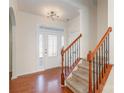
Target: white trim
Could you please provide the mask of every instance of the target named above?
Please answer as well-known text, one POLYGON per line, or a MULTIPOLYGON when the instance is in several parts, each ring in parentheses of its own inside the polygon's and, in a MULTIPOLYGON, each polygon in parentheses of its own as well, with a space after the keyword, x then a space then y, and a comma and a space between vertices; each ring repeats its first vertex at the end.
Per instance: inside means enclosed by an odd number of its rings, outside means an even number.
POLYGON ((60 31, 64 32, 64 29, 59 28, 51 27, 39 26, 39 28, 50 30, 53 31, 51 30, 56 31, 58 31, 56 32, 60 31))
POLYGON ((11 80, 17 79, 19 77, 17 76, 12 76, 11 80))
POLYGON ((16 34, 15 36, 16 31, 16 27, 14 26, 12 26, 12 78, 15 74, 16 76, 16 67, 17 69, 16 64, 16 36, 15 38, 16 34))

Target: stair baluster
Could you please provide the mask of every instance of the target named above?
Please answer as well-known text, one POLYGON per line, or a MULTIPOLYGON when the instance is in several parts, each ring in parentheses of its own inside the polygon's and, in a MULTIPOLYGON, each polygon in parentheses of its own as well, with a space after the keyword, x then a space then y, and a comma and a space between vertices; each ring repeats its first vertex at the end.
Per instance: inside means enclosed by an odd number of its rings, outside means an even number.
POLYGON ((102 62, 102 79, 104 75, 104 65, 103 54, 103 43, 101 47, 102 47, 102 56, 101 54, 102 62))
POLYGON ((109 34, 108 37, 108 65, 109 63, 109 43, 110 45, 109 40, 109 34))
MULTIPOLYGON (((96 81, 95 74, 93 74, 93 93, 95 93, 95 83, 96 81)), ((93 66, 93 73, 95 73, 95 58, 93 58, 93 64, 92 62, 93 66)))
POLYGON ((101 83, 101 74, 100 76, 101 70, 101 57, 100 59, 101 55, 100 56, 101 52, 101 46, 99 49, 99 83, 101 83))

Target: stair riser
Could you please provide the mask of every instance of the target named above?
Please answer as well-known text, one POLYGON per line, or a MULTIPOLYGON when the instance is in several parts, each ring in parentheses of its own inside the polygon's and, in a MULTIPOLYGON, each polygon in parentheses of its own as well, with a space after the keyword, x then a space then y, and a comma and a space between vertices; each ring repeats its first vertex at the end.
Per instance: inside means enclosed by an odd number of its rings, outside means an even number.
MULTIPOLYGON (((83 71, 85 71, 89 73, 89 68, 80 66, 78 66, 78 70, 83 71)), ((93 68, 92 71, 93 73, 93 68)), ((96 69, 95 72, 96 74, 96 69)), ((101 69, 102 71, 102 68, 101 69)))
POLYGON ((87 86, 88 86, 88 80, 84 79, 81 78, 76 75, 73 75, 73 77, 79 81, 87 86))
POLYGON ((79 70, 80 69, 83 69, 88 70, 90 68, 78 65, 79 70))
MULTIPOLYGON (((89 78, 82 78, 76 75, 73 75, 73 77, 82 83, 85 83, 86 85, 90 84, 87 82, 89 82, 89 78)), ((93 81, 93 78, 92 79, 93 81)))
POLYGON ((89 73, 88 69, 83 68, 79 68, 78 66, 78 69, 80 73, 84 72, 89 73))
MULTIPOLYGON (((68 83, 66 83, 66 86, 70 89, 71 89, 73 93, 88 93, 88 88, 87 90, 79 91, 68 83)), ((83 88, 83 87, 82 86, 82 88, 83 88)))
POLYGON ((66 86, 70 89, 71 89, 72 92, 77 93, 81 93, 78 91, 72 86, 67 82, 66 81, 66 86))

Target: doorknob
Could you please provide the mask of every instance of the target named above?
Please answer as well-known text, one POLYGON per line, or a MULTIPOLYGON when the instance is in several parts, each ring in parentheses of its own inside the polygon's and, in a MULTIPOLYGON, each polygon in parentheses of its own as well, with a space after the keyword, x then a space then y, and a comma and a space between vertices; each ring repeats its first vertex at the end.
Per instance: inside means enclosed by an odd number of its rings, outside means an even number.
POLYGON ((45 54, 47 54, 47 49, 45 49, 45 54))

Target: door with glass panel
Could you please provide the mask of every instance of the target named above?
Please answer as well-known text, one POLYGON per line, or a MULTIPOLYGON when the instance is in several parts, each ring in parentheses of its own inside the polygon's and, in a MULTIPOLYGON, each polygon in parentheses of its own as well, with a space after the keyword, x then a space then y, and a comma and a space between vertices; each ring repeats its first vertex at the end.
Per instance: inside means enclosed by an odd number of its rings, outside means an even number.
POLYGON ((60 55, 62 47, 64 44, 64 40, 63 31, 57 31, 53 29, 40 29, 39 34, 39 64, 42 69, 46 69, 60 66, 61 64, 61 59, 60 55))

